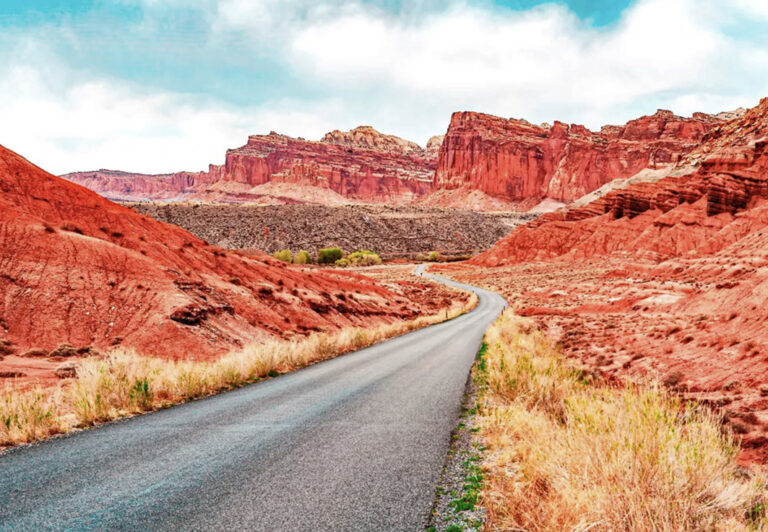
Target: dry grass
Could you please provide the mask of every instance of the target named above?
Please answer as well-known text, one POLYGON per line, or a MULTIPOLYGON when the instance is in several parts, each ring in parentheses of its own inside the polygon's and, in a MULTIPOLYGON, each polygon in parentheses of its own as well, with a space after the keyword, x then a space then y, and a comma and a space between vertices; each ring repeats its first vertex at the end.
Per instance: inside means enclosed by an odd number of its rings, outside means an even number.
POLYGON ((488 450, 483 498, 488 517, 486 525, 489 530, 561 531, 703 531, 764 530, 765 476, 740 469, 735 460, 739 448, 732 437, 723 433, 721 419, 707 409, 684 403, 657 387, 615 387, 593 380, 568 364, 555 346, 532 323, 507 311, 486 334, 487 350, 476 371, 485 388, 478 419, 488 450))
POLYGON ((352 351, 366 347, 386 339, 455 317, 473 308, 478 302, 473 293, 467 302, 435 315, 368 328, 348 328, 332 334, 321 333, 290 342, 276 340, 252 345, 224 356, 213 363, 167 360, 142 356, 129 349, 117 348, 103 357, 90 357, 79 362, 77 377, 61 388, 22 392, 7 390, 0 396, 0 445, 11 445, 45 438, 58 433, 148 411, 227 390, 278 374, 287 372, 352 351))

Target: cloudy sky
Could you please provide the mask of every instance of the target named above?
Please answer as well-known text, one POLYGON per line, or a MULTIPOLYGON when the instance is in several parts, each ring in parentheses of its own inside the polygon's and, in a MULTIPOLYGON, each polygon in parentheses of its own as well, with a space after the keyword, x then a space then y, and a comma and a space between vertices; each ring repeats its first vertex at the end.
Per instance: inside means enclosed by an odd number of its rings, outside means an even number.
POLYGON ((667 108, 686 116, 695 111, 715 112, 756 104, 768 91, 768 0, 499 0, 493 1, 413 0, 1 0, 0 5, 0 142, 53 173, 104 168, 149 172, 204 169, 210 163, 223 163, 225 149, 244 144, 248 134, 275 132, 315 139, 330 129, 348 129, 364 123, 423 144, 431 135, 444 133, 453 110, 473 110, 538 122, 566 121, 596 128, 667 108))

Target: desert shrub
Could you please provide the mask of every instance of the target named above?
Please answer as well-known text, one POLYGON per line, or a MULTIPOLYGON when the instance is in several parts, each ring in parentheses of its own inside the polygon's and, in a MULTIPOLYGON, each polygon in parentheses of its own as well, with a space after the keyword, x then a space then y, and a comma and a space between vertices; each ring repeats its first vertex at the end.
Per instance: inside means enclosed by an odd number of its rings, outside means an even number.
POLYGON ((432 262, 437 262, 441 260, 442 258, 439 252, 435 251, 433 251, 429 253, 427 260, 431 261, 432 262))
POLYGON ((416 255, 415 259, 418 261, 423 261, 421 262, 428 260, 428 256, 426 254, 420 253, 416 255))
POLYGON ((50 436, 59 432, 61 428, 59 413, 57 409, 57 396, 41 389, 37 389, 29 391, 4 390, 0 396, 0 443, 5 445, 32 441, 50 436))
POLYGON ((318 250, 318 263, 323 264, 332 264, 342 258, 344 254, 342 249, 337 247, 331 248, 323 248, 318 250))
POLYGON ((351 264, 350 260, 346 258, 342 258, 336 261, 335 260, 335 265, 341 267, 349 267, 351 264))
POLYGON ((279 260, 284 262, 291 263, 293 259, 292 252, 288 249, 284 249, 273 254, 273 257, 279 260))
POLYGON ((62 343, 53 350, 50 354, 51 357, 69 357, 76 356, 79 354, 77 349, 70 344, 66 343, 62 343))
POLYGON ((309 252, 305 250, 300 250, 294 257, 293 264, 307 264, 311 262, 311 258, 309 252))
POLYGON ((374 252, 366 250, 360 250, 350 254, 347 258, 352 265, 359 266, 365 266, 378 265, 382 263, 382 259, 374 252))
POLYGON ((72 232, 83 235, 83 230, 77 225, 73 222, 68 221, 64 221, 60 226, 62 230, 72 232))

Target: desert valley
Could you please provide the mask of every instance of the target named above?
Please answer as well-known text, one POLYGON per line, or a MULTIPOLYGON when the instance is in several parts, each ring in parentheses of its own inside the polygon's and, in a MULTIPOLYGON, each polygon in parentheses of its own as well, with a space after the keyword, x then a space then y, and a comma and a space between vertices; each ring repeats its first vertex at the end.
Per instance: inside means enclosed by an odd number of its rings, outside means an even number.
MULTIPOLYGON (((19 138, 0 137, 0 530, 280 530, 697 531, 768 530, 768 99, 716 98, 676 78, 625 100, 611 91, 652 82, 630 74, 667 59, 664 45, 637 64, 629 50, 659 22, 654 0, 631 1, 604 27, 595 21, 608 7, 593 8, 589 19, 566 0, 527 8, 454 6, 409 28, 380 5, 370 21, 369 5, 294 7, 297 14, 278 23, 283 7, 264 3, 241 20, 271 22, 257 51, 241 49, 244 29, 222 15, 225 1, 189 8, 215 18, 197 55, 204 71, 223 43, 240 52, 232 72, 246 72, 246 59, 284 51, 279 43, 298 32, 288 64, 319 86, 343 79, 321 121, 301 104, 302 82, 265 68, 247 79, 279 88, 254 121, 282 131, 329 131, 312 139, 254 128, 224 150, 263 88, 194 78, 188 64, 180 83, 190 91, 120 99, 106 94, 108 83, 94 82, 68 94, 65 106, 80 110, 83 125, 45 105, 19 138), (513 69, 523 82, 509 95, 475 83, 473 72, 500 72, 507 58, 451 50, 459 27, 478 41, 506 8, 527 37, 510 58, 553 39, 567 43, 513 69), (368 108, 413 73, 400 116, 371 113, 377 124, 401 124, 443 112, 439 128, 432 119, 420 145, 367 124, 347 130, 350 117, 368 108), (312 34, 327 15, 361 29, 355 44, 370 61, 381 33, 394 24, 400 53, 341 74, 350 45, 313 56, 350 27, 312 34), (600 127, 503 117, 460 107, 478 101, 483 110, 520 106, 540 118, 539 98, 550 116, 616 117, 641 108, 644 116, 600 127), (601 70, 557 79, 553 55, 577 62, 581 53, 602 64, 601 70), (213 108, 204 120, 190 110, 214 100, 193 97, 195 86, 228 94, 235 112, 213 108), (103 124, 76 105, 81 100, 121 112, 122 121, 103 124), (433 52, 432 35, 444 35, 434 62, 411 62, 410 54, 433 52), (438 76, 452 52, 465 71, 438 76), (674 92, 685 112, 655 108, 674 92), (93 161, 135 161, 136 165, 97 169, 93 161), (67 127, 40 136, 48 115, 67 127), (605 40, 627 30, 633 44, 605 40), (590 93, 590 106, 579 109, 578 91, 590 93), (432 30, 408 40, 409 31, 423 26, 432 30), (716 111, 713 101, 744 106, 716 111), (607 59, 613 47, 623 54, 617 64, 607 59), (689 112, 693 101, 710 112, 689 112)), ((167 7, 143 1, 121 8, 161 17, 143 28, 156 38, 167 7)), ((126 63, 139 74, 123 95, 144 87, 142 75, 171 82, 176 63, 146 71, 126 63)), ((189 27, 168 46, 196 46, 189 27)), ((21 68, 8 77, 20 87, 36 76, 21 68)), ((147 36, 114 49, 146 46, 147 36)), ((519 28, 507 25, 497 35, 510 36, 519 28)), ((716 53, 688 59, 687 67, 716 53)))

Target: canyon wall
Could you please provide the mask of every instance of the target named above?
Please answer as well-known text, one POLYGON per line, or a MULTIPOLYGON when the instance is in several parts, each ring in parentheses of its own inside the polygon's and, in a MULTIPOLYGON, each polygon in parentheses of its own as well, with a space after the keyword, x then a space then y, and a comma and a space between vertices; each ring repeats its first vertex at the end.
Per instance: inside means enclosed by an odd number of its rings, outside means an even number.
MULTIPOLYGON (((319 142, 307 141, 273 133, 249 137, 247 145, 227 152, 222 178, 201 195, 209 198, 216 192, 220 193, 220 199, 232 199, 236 201, 250 195, 258 195, 261 191, 253 188, 272 183, 285 183, 299 186, 326 189, 351 200, 374 203, 385 202, 406 203, 430 192, 436 160, 433 154, 414 143, 392 136, 380 134, 371 127, 363 126, 346 133, 335 131, 329 133, 319 142)), ((310 189, 306 198, 299 198, 311 203, 314 192, 310 189)))
POLYGON ((537 126, 523 120, 507 119, 474 112, 454 112, 446 135, 431 138, 424 149, 418 144, 362 126, 347 132, 333 130, 317 142, 273 133, 250 136, 246 145, 227 151, 224 166, 210 165, 208 172, 185 172, 154 176, 107 171, 67 174, 67 178, 117 200, 197 200, 236 203, 307 203, 336 205, 350 203, 418 204, 481 210, 552 210, 592 192, 615 179, 624 179, 644 171, 662 171, 674 167, 697 148, 708 132, 741 113, 714 115, 697 113, 688 119, 662 110, 620 126, 605 126, 598 132, 559 122, 537 126))
POLYGON ((524 120, 506 119, 474 112, 454 113, 440 151, 434 183, 435 190, 480 191, 493 197, 532 206, 537 202, 546 199, 567 203, 592 191, 614 179, 629 177, 646 168, 656 168, 675 164, 686 154, 695 149, 707 132, 724 122, 721 117, 697 113, 691 118, 677 117, 671 111, 660 110, 656 114, 631 121, 623 126, 605 126, 598 132, 593 132, 582 126, 556 122, 552 125, 534 125, 524 120))
POLYGON ((224 165, 210 165, 207 172, 180 172, 172 174, 150 175, 107 170, 70 173, 62 177, 91 189, 110 199, 131 201, 152 200, 178 201, 188 199, 226 202, 343 204, 356 202, 401 204, 411 203, 430 192, 439 148, 443 137, 433 137, 424 149, 415 143, 390 135, 385 135, 368 126, 361 126, 348 132, 334 131, 328 133, 318 142, 273 133, 250 136, 246 145, 227 151, 224 165))
POLYGON ((763 226, 756 220, 746 223, 753 213, 763 212, 756 207, 768 198, 768 154, 766 150, 768 131, 768 98, 759 105, 734 119, 720 124, 702 137, 699 145, 680 156, 675 164, 659 170, 642 172, 623 182, 613 183, 596 192, 590 202, 575 202, 572 207, 548 214, 516 230, 475 261, 481 265, 500 265, 533 260, 569 260, 577 257, 602 256, 620 252, 639 254, 658 260, 688 254, 713 253, 763 226))
POLYGON ((223 167, 210 164, 208 172, 178 172, 170 174, 143 174, 103 169, 95 171, 69 173, 61 176, 65 179, 86 187, 99 193, 106 198, 119 201, 146 200, 183 200, 221 178, 223 167))

